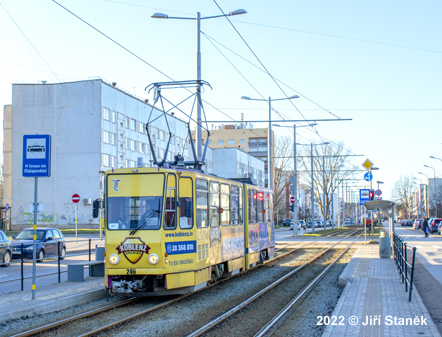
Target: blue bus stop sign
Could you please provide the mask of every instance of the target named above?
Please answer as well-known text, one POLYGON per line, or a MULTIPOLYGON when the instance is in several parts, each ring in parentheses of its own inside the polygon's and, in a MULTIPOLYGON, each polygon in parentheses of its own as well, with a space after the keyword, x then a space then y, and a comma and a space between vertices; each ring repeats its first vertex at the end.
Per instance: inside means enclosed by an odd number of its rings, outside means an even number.
POLYGON ((51 141, 51 135, 23 135, 23 156, 22 177, 50 177, 51 141))

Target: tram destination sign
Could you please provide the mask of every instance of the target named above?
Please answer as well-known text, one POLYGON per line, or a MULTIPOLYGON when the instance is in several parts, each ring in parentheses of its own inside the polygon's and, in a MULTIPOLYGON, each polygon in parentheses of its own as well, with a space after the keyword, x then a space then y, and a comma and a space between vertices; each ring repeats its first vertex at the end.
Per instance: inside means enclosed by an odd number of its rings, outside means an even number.
POLYGON ((51 151, 51 135, 23 135, 23 156, 22 177, 50 177, 51 151))

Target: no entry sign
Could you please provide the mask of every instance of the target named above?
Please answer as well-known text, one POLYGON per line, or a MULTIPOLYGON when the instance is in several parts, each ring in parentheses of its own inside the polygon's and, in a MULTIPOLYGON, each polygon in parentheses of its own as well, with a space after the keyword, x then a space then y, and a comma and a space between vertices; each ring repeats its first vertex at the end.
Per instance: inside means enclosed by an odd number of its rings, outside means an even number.
POLYGON ((75 203, 78 203, 80 200, 80 196, 78 194, 74 194, 72 197, 72 201, 75 203))
POLYGON ((294 204, 295 199, 292 195, 292 197, 290 197, 290 203, 294 204))

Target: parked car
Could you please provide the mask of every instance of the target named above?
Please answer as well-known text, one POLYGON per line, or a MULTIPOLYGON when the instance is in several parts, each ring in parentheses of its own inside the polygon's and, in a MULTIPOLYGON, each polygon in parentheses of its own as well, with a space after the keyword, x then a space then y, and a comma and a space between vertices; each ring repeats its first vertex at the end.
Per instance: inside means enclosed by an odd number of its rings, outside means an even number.
POLYGON ((316 227, 323 228, 324 226, 324 224, 322 220, 317 220, 315 226, 316 227))
POLYGON ((438 234, 441 235, 442 231, 442 222, 440 222, 438 228, 438 234))
MULTIPOLYGON (((300 230, 302 226, 304 229, 305 227, 304 228, 298 220, 297 225, 297 229, 300 230)), ((290 226, 290 230, 293 230, 293 226, 294 224, 293 222, 290 226)))
POLYGON ((328 227, 332 226, 332 221, 331 220, 327 220, 326 222, 326 226, 328 227))
POLYGON ((11 264, 10 263, 12 256, 11 242, 10 241, 4 232, 0 230, 0 263, 1 267, 7 267, 11 264))
POLYGON ((305 220, 300 220, 298 221, 304 229, 306 228, 306 224, 305 220))
POLYGON ((290 225, 294 222, 293 221, 292 219, 285 219, 283 222, 283 226, 292 226, 290 225))
MULTIPOLYGON (((45 257, 59 257, 63 260, 66 254, 66 247, 64 235, 56 228, 38 228, 36 238, 36 258, 37 262, 42 262, 45 257)), ((12 258, 21 258, 21 247, 23 243, 23 259, 33 259, 33 242, 34 228, 29 228, 21 231, 13 237, 11 244, 12 246, 12 258)))
POLYGON ((439 225, 442 220, 442 218, 432 218, 431 222, 428 223, 429 232, 432 233, 437 232, 438 230, 439 225))
POLYGON ((404 224, 404 226, 408 226, 412 227, 413 226, 413 222, 410 220, 406 220, 404 224))
POLYGON ((308 228, 312 228, 313 225, 312 221, 309 221, 307 225, 308 228))
POLYGON ((415 219, 414 223, 413 225, 414 229, 421 229, 421 227, 423 220, 421 219, 415 219))

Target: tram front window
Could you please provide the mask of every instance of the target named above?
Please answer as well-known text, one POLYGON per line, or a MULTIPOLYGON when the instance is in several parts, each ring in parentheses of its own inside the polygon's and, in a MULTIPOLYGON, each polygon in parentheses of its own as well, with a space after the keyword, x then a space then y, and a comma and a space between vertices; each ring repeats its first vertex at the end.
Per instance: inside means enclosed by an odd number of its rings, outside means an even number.
POLYGON ((108 198, 108 203, 106 209, 108 213, 107 221, 109 230, 127 230, 129 229, 134 231, 139 230, 154 230, 159 229, 161 224, 162 198, 158 196, 154 197, 150 196, 148 197, 141 196, 137 197, 112 197, 108 198))

